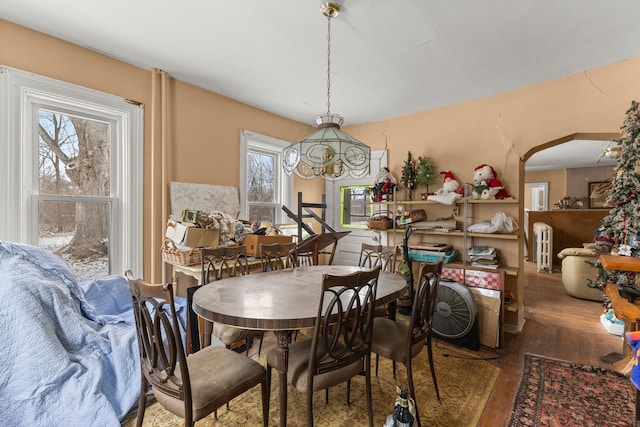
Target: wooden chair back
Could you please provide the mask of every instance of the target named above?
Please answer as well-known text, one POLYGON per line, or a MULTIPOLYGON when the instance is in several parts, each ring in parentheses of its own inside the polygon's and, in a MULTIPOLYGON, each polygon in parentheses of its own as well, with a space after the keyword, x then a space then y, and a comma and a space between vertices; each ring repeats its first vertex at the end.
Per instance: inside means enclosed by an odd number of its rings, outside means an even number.
POLYGON ((394 246, 373 245, 364 243, 361 246, 360 258, 358 265, 370 269, 379 265, 381 266, 381 271, 390 272, 395 272, 396 266, 396 261, 399 248, 394 246))
POLYGON ((296 243, 276 243, 272 244, 260 244, 259 250, 261 261, 261 268, 263 272, 278 270, 297 266, 297 258, 296 243))
POLYGON ((190 378, 184 349, 175 308, 172 284, 156 285, 149 284, 140 279, 134 279, 127 273, 132 299, 143 379, 154 388, 171 397, 184 401, 185 407, 185 419, 191 419, 192 409, 190 378))
POLYGON ((416 344, 420 342, 424 344, 432 331, 432 324, 435 307, 443 265, 443 260, 433 263, 429 263, 425 262, 420 264, 420 271, 418 279, 418 285, 414 299, 410 321, 409 329, 411 336, 407 343, 407 355, 412 355, 411 348, 416 344))
POLYGON ((309 382, 312 390, 313 376, 347 366, 358 360, 363 360, 370 355, 370 348, 378 278, 381 267, 377 267, 369 271, 364 271, 346 275, 323 275, 322 293, 319 305, 310 357, 309 382), (316 358, 319 346, 322 350, 322 358, 316 358))
POLYGON ((237 246, 222 246, 214 248, 202 248, 200 253, 201 257, 201 284, 205 284, 223 277, 232 277, 249 273, 249 269, 245 245, 239 245, 237 246))

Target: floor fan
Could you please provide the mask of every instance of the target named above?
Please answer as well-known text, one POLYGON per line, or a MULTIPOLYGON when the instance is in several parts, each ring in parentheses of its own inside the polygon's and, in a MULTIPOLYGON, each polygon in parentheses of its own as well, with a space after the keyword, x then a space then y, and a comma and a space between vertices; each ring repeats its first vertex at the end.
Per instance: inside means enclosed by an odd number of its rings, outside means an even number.
POLYGON ((459 346, 465 347, 475 351, 480 348, 479 335, 479 327, 477 319, 477 308, 472 293, 465 285, 455 282, 441 279, 439 286, 436 302, 436 306, 433 319, 432 329, 434 336, 441 339, 459 346))

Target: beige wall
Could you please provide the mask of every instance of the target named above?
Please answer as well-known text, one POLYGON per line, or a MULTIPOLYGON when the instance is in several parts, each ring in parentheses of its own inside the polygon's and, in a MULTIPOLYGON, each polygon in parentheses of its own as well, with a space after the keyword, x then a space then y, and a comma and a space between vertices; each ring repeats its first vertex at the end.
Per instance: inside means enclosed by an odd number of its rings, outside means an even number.
POLYGON ((583 168, 573 168, 567 170, 567 195, 571 197, 582 198, 589 198, 588 182, 611 181, 615 167, 609 166, 601 166, 603 167, 583 168))
MULTIPOLYGON (((529 157, 541 145, 575 133, 617 133, 632 99, 638 99, 640 92, 640 57, 491 97, 357 126, 347 126, 343 129, 375 149, 389 148, 389 168, 398 177, 408 149, 416 156, 427 155, 433 159, 438 170, 450 169, 461 182, 469 182, 477 165, 487 163, 493 166, 509 192, 517 198, 523 187, 524 175, 521 160, 529 157)), ((235 185, 239 183, 239 134, 242 129, 294 141, 311 131, 308 125, 285 119, 175 80, 170 80, 168 95, 169 103, 168 180, 235 185)), ((151 72, 0 20, 0 63, 9 66, 89 87, 151 105, 151 72)), ((145 115, 145 172, 144 216, 161 215, 161 224, 167 213, 162 211, 162 205, 150 205, 150 188, 167 188, 152 167, 157 170, 159 160, 151 155, 159 146, 151 138, 150 114, 147 108, 145 115)), ((145 276, 157 277, 159 264, 150 262, 160 258, 159 248, 149 243, 163 232, 157 225, 153 230, 145 221, 145 276)), ((317 199, 323 190, 323 180, 297 181, 296 191, 305 190, 305 200, 317 199)))

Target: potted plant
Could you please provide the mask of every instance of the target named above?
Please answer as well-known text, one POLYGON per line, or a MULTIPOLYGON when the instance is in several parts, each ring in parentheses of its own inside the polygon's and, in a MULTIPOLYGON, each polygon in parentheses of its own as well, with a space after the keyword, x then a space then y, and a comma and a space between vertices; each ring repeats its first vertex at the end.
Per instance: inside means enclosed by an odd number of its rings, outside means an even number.
POLYGON ((429 194, 429 186, 434 183, 436 177, 435 168, 434 164, 429 157, 423 156, 419 156, 415 170, 415 184, 418 186, 425 186, 429 194))

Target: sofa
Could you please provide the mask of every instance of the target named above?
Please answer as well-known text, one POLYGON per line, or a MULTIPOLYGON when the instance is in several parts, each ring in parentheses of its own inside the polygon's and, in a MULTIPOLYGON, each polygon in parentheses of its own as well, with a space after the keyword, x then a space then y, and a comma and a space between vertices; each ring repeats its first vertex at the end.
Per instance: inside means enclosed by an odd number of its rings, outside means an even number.
POLYGON ((598 301, 603 301, 603 294, 599 289, 588 287, 589 283, 595 283, 598 275, 598 269, 589 264, 596 262, 598 255, 595 248, 586 247, 582 248, 565 248, 556 255, 562 260, 562 265, 561 272, 563 285, 566 292, 573 297, 587 300, 598 301))

